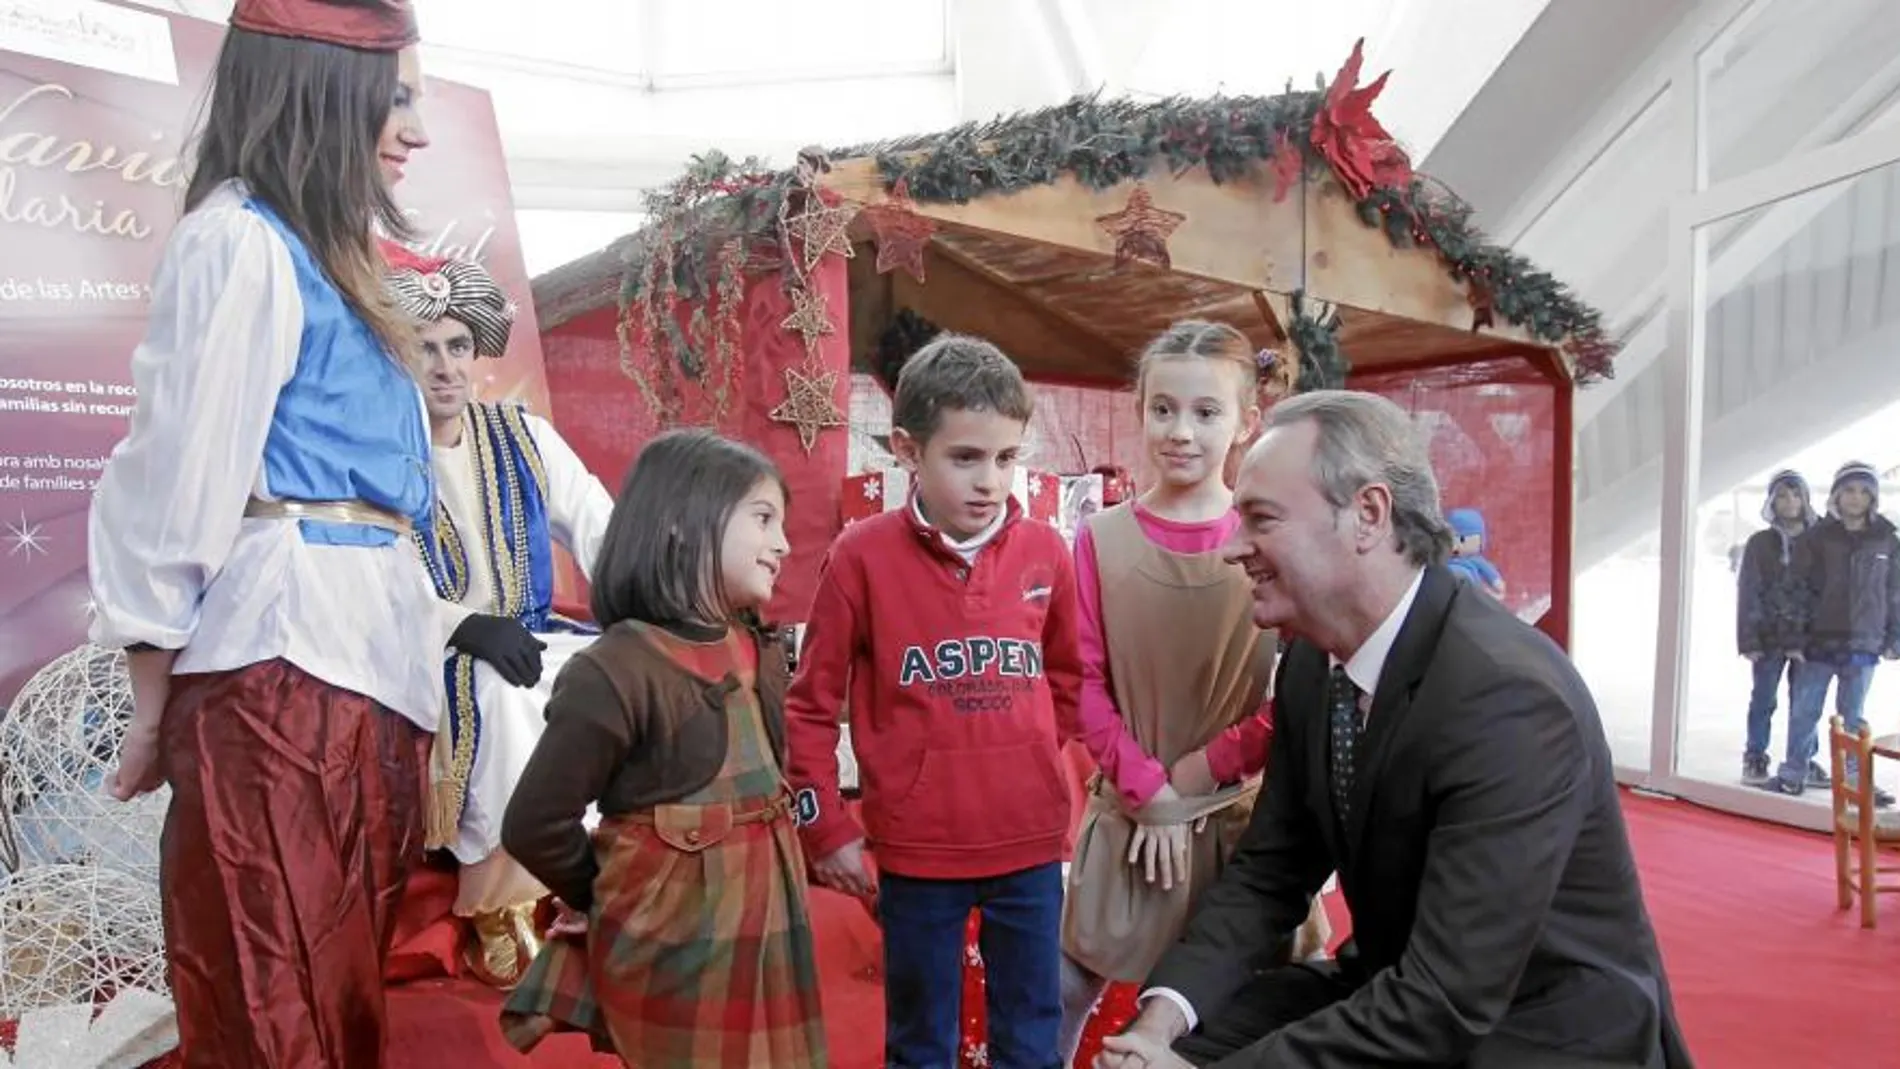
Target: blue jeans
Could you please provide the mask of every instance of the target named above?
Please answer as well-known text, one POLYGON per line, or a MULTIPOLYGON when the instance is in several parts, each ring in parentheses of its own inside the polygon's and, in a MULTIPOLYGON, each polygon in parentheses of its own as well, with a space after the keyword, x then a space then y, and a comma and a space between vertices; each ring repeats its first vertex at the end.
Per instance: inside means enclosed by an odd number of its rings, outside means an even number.
POLYGON ((1063 889, 1060 863, 1051 863, 1002 876, 970 880, 917 879, 881 872, 877 908, 883 930, 886 985, 886 1066, 896 1069, 946 1069, 960 1064, 961 980, 967 918, 972 908, 981 911, 979 946, 985 965, 989 1064, 996 1069, 1058 1069, 1062 1060, 1057 1048, 1061 1014, 1060 985, 1060 930, 1063 889))
POLYGON ((1774 653, 1764 653, 1752 664, 1753 684, 1747 715, 1747 737, 1745 755, 1766 755, 1770 742, 1772 717, 1777 705, 1777 694, 1785 674, 1788 682, 1790 707, 1793 707, 1794 673, 1788 670, 1790 663, 1785 656, 1774 653))
MULTIPOLYGON (((1835 709, 1849 731, 1857 730, 1864 721, 1862 710, 1875 667, 1871 665, 1831 664, 1809 660, 1795 663, 1793 669, 1786 757, 1778 773, 1783 782, 1800 782, 1805 776, 1806 769, 1819 753, 1819 725, 1830 681, 1835 684, 1835 709)), ((1847 769, 1850 775, 1857 775, 1857 762, 1850 759, 1847 769)))

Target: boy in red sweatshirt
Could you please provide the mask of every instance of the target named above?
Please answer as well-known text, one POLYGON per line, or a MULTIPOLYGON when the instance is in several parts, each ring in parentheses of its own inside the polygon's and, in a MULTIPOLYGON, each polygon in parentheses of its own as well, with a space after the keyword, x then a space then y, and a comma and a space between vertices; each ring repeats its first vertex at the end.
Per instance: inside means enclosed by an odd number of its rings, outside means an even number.
POLYGON ((1009 489, 1033 405, 1019 370, 993 345, 968 337, 942 336, 908 360, 897 381, 892 447, 915 481, 908 506, 852 525, 835 540, 821 573, 795 681, 787 698, 788 770, 807 852, 820 884, 874 900, 884 936, 887 1066, 929 1069, 958 1065, 960 981, 965 921, 971 909, 981 910, 980 948, 986 964, 990 1060, 998 1069, 1055 1069, 1058 1065, 1061 862, 1073 815, 1060 742, 1074 735, 1081 676, 1071 555, 1054 527, 1024 518, 1009 489), (840 712, 848 705, 863 797, 862 830, 841 804, 836 761, 840 712), (864 858, 867 835, 880 871, 874 880, 864 858))

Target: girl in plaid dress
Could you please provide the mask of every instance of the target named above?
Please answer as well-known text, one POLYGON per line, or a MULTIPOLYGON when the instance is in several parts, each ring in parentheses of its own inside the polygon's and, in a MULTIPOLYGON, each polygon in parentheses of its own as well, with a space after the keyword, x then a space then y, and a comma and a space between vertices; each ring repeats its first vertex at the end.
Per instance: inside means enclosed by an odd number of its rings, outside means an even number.
POLYGON ((827 1064, 803 861, 783 780, 785 663, 782 642, 750 621, 769 599, 789 546, 783 531, 785 489, 776 468, 758 452, 705 431, 664 434, 644 448, 616 504, 594 572, 592 607, 603 636, 569 662, 553 685, 547 727, 506 811, 502 845, 564 904, 550 940, 503 1008, 503 1032, 524 1051, 554 1028, 582 1028, 631 1066, 819 1067, 827 1064), (604 818, 591 838, 581 820, 590 803, 604 818))

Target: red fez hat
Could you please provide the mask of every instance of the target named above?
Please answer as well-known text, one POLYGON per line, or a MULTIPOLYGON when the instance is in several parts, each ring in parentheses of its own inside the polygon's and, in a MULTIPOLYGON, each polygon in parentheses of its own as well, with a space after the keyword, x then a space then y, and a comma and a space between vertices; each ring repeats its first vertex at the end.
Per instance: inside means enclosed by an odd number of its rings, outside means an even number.
POLYGON ((412 5, 408 0, 238 0, 230 20, 233 27, 256 33, 323 42, 372 52, 395 52, 418 42, 419 35, 412 5))
POLYGON ((378 236, 377 245, 389 269, 397 271, 412 271, 425 274, 436 272, 449 261, 447 257, 429 257, 416 253, 403 244, 378 236))

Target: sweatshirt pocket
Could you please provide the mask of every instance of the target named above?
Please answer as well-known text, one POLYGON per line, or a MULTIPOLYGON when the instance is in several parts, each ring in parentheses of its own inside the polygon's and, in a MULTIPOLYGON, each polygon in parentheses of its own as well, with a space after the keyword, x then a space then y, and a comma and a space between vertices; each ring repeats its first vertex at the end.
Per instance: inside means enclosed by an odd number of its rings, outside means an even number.
POLYGON ((873 839, 892 845, 982 848, 1007 845, 1066 834, 1071 817, 1068 787, 1058 755, 1045 741, 996 747, 958 750, 926 749, 917 776, 901 799, 867 813, 873 839))

